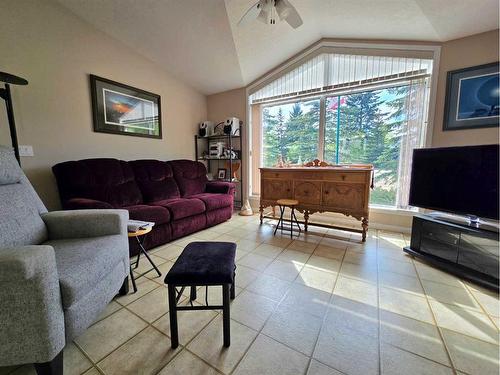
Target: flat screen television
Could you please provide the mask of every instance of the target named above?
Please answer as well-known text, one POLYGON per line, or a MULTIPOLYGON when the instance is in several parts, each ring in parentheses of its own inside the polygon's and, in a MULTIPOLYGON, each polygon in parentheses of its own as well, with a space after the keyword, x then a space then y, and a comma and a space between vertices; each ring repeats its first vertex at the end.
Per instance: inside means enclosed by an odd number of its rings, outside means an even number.
POLYGON ((438 148, 414 149, 413 156, 409 201, 409 205, 423 208, 463 215, 468 215, 497 220, 499 219, 499 145, 473 146, 438 148))

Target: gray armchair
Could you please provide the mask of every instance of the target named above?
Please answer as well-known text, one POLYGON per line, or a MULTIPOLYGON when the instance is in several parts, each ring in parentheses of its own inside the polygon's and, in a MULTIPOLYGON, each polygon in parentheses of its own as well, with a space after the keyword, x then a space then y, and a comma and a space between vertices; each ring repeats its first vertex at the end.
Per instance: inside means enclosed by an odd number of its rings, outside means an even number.
POLYGON ((62 350, 66 344, 82 333, 98 316, 115 295, 128 293, 129 256, 127 232, 128 211, 124 210, 84 210, 48 212, 25 176, 10 149, 0 146, 0 349, 0 366, 34 363, 38 374, 62 374, 63 365, 62 350))

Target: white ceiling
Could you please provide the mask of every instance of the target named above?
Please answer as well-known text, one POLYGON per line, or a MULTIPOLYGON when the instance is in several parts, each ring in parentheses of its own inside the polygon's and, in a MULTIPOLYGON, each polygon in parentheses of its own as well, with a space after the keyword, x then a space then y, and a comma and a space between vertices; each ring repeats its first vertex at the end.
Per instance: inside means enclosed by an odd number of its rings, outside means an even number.
POLYGON ((155 62, 205 94, 210 94, 244 86, 321 38, 380 39, 427 41, 446 41, 498 28, 499 0, 289 0, 301 14, 305 24, 295 30, 285 23, 279 22, 275 25, 265 25, 256 21, 244 27, 238 27, 237 23, 242 15, 256 0, 56 0, 79 17, 155 62))

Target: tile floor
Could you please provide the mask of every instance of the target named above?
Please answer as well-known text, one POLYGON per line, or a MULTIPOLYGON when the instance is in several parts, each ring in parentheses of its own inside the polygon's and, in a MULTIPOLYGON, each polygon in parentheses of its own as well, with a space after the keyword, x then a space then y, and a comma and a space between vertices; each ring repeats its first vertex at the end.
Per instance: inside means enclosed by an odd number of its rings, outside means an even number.
MULTIPOLYGON (((366 243, 362 244, 358 234, 312 227, 309 233, 293 241, 286 235, 273 237, 271 222, 260 226, 257 217, 234 217, 230 221, 150 251, 162 272, 166 273, 187 243, 194 240, 214 240, 233 241, 237 243, 237 296, 231 307, 231 348, 222 349, 222 321, 220 313, 211 311, 179 312, 180 347, 174 351, 170 349, 168 306, 163 278, 156 278, 153 272, 138 282, 139 291, 114 300, 94 325, 65 349, 65 374, 239 374, 306 374, 310 375, 345 374, 499 374, 499 329, 500 316, 498 295, 448 275, 404 254, 401 249, 410 239, 404 234, 371 230, 366 243)), ((35 374, 30 365, 17 368, 0 368, 0 374, 35 374)), ((210 287, 208 298, 211 303, 220 303, 220 289, 210 287)), ((198 294, 200 304, 206 299, 203 287, 198 294)), ((148 264, 142 262, 139 272, 148 264)))

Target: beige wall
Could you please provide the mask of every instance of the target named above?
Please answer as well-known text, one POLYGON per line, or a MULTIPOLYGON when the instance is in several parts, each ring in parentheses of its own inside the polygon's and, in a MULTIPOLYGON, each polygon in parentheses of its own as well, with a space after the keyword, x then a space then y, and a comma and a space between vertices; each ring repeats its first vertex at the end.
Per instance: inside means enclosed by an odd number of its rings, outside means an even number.
POLYGON ((246 121, 246 112, 247 108, 246 103, 246 91, 244 87, 207 96, 207 114, 208 120, 213 121, 216 123, 224 120, 228 117, 237 117, 245 123, 246 121))
MULTIPOLYGON (((95 157, 110 157, 126 159, 147 158, 169 159, 194 157, 193 135, 199 122, 207 117, 206 97, 169 74, 159 66, 137 54, 119 42, 91 27, 51 1, 25 0, 8 0, 0 2, 0 13, 2 17, 0 28, 0 70, 19 75, 29 80, 29 86, 13 86, 13 97, 20 145, 33 145, 35 156, 22 158, 22 166, 49 209, 60 207, 55 182, 50 169, 56 163, 67 160, 95 157), (88 74, 94 74, 162 95, 163 140, 99 133, 93 132, 89 79, 88 74)), ((0 108, 0 144, 10 144, 5 111, 0 108)))
POLYGON ((466 145, 498 143, 499 139, 499 128, 488 128, 469 130, 442 131, 444 108, 446 89, 446 76, 448 71, 483 64, 494 62, 499 60, 499 30, 492 31, 446 42, 442 44, 434 121, 434 125, 432 143, 432 147, 442 147, 460 145, 466 145))
MULTIPOLYGON (((248 155, 247 142, 247 134, 246 113, 247 109, 246 96, 246 88, 240 88, 233 90, 227 91, 207 96, 207 119, 216 123, 223 121, 228 117, 236 117, 242 121, 243 121, 242 142, 242 151, 243 159, 248 155)), ((243 182, 248 182, 248 173, 246 164, 246 160, 243 160, 242 167, 242 178, 243 182)), ((248 194, 245 190, 248 184, 243 184, 243 194, 246 198, 248 194)), ((238 188, 237 193, 237 199, 240 199, 240 191, 238 188)))

